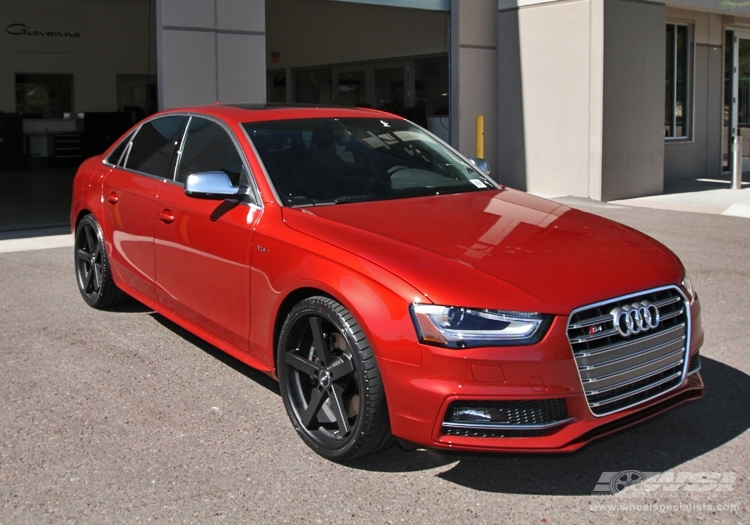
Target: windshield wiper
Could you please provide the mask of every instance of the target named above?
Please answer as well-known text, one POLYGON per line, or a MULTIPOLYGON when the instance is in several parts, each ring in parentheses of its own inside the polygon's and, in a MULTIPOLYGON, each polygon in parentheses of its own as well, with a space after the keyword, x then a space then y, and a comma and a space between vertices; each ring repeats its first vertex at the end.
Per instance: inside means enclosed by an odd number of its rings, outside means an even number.
POLYGON ((358 202, 363 202, 376 199, 375 195, 368 195, 363 194, 359 195, 354 195, 339 197, 334 199, 333 204, 340 204, 358 202))
POLYGON ((308 198, 304 198, 304 202, 300 197, 296 198, 297 202, 290 202, 290 206, 295 207, 305 207, 326 206, 359 202, 364 202, 377 199, 375 195, 351 195, 349 196, 343 196, 333 199, 317 200, 308 198))

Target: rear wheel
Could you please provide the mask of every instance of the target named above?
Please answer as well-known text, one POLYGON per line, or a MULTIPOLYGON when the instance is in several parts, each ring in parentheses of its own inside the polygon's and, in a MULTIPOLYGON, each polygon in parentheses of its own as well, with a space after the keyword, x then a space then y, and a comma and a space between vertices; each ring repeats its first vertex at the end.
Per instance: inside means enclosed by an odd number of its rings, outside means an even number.
POLYGON ((78 286, 84 301, 92 307, 102 309, 120 304, 127 300, 128 296, 118 289, 112 279, 111 270, 104 243, 101 227, 92 215, 87 215, 80 220, 76 229, 75 238, 75 264, 78 286))
POLYGON ((323 457, 339 461, 355 459, 375 452, 393 444, 381 376, 371 348, 361 328, 350 312, 338 302, 328 297, 317 296, 306 299, 295 306, 289 314, 282 328, 279 340, 277 367, 282 397, 288 414, 296 430, 308 446, 323 457))

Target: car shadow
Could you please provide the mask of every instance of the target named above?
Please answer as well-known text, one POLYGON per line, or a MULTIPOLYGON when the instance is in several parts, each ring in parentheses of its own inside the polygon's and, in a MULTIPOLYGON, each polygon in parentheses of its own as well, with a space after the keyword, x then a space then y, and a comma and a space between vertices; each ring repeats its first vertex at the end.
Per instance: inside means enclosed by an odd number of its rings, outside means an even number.
POLYGON ((446 481, 477 490, 491 492, 536 495, 590 495, 601 473, 628 470, 655 472, 667 471, 723 445, 750 428, 750 405, 747 401, 750 390, 750 376, 723 363, 702 357, 702 373, 706 388, 705 396, 700 400, 687 403, 658 417, 594 442, 574 453, 541 455, 465 453, 419 450, 415 452, 406 452, 396 447, 377 455, 345 464, 351 468, 387 472, 423 470, 455 463, 452 467, 436 475, 446 481))
POLYGON ((155 311, 142 303, 132 298, 128 298, 125 302, 116 306, 107 308, 107 311, 115 313, 146 313, 153 312, 155 311))
MULTIPOLYGON (((515 494, 542 495, 590 495, 602 473, 635 470, 646 472, 664 472, 720 447, 750 429, 750 405, 747 401, 750 390, 750 375, 716 360, 702 357, 702 374, 706 387, 705 396, 697 401, 689 402, 655 418, 593 442, 576 452, 561 454, 521 454, 467 453, 427 449, 408 451, 396 446, 371 456, 342 464, 345 468, 390 473, 421 471, 454 465, 436 475, 446 481, 480 491, 515 494)), ((268 376, 239 361, 153 311, 151 316, 160 324, 233 369, 279 396, 278 383, 268 376)))
POLYGON ((200 338, 194 335, 168 319, 157 313, 152 311, 151 316, 153 319, 163 326, 221 362, 252 380, 261 386, 274 393, 280 395, 278 383, 270 377, 263 373, 247 365, 200 338))

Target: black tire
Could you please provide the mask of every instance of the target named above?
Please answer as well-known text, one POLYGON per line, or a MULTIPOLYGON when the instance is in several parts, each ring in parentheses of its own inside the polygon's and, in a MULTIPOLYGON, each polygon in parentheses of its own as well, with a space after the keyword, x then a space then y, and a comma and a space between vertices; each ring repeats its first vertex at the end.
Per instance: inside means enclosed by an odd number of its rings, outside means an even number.
POLYGON ((83 217, 76 227, 74 252, 76 274, 79 290, 84 300, 88 305, 98 309, 102 309, 118 305, 126 301, 129 297, 116 286, 112 279, 111 271, 101 228, 95 218, 90 214, 83 217))
POLYGON ((338 302, 328 297, 316 296, 302 301, 294 307, 285 320, 279 337, 277 365, 281 394, 287 412, 296 430, 308 446, 321 456, 336 461, 346 461, 372 454, 395 443, 391 434, 384 391, 379 370, 371 347, 361 328, 350 312, 338 302))

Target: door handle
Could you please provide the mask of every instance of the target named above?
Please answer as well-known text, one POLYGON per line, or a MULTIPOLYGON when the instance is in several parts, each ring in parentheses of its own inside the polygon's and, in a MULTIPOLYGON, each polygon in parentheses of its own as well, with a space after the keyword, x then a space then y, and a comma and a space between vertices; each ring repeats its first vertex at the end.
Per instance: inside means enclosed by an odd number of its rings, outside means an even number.
POLYGON ((111 203, 112 204, 116 204, 119 200, 119 198, 115 192, 111 192, 107 197, 107 201, 111 203))
POLYGON ((168 224, 172 223, 175 219, 174 215, 172 215, 171 211, 167 209, 165 209, 165 210, 159 213, 158 216, 160 220, 166 224, 168 224))

